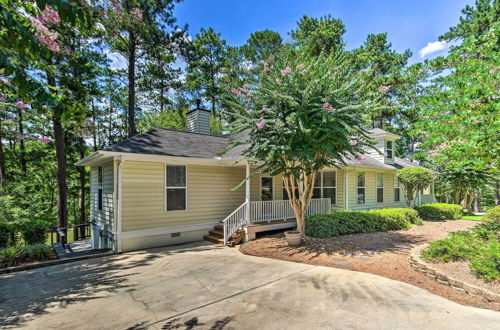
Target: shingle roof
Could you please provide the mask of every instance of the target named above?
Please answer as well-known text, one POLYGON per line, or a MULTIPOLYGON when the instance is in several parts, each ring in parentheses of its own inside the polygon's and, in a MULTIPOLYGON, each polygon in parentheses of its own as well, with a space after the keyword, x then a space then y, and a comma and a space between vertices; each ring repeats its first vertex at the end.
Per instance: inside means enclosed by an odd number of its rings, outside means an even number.
MULTIPOLYGON (((241 140, 248 136, 248 131, 229 136, 215 136, 160 128, 156 128, 146 132, 135 136, 110 146, 103 149, 104 151, 156 155, 179 157, 183 157, 213 159, 221 157, 223 159, 236 159, 240 158, 245 147, 244 145, 238 146, 230 150, 226 153, 222 154, 230 142, 241 140)), ((393 165, 383 163, 365 154, 362 160, 352 156, 345 157, 346 164, 352 166, 360 166, 384 169, 397 169, 405 167, 422 167, 410 161, 395 157, 395 164, 393 165)))
POLYGON ((368 136, 373 137, 383 136, 390 135, 394 136, 399 137, 399 135, 383 130, 379 128, 374 128, 369 130, 368 131, 368 136))

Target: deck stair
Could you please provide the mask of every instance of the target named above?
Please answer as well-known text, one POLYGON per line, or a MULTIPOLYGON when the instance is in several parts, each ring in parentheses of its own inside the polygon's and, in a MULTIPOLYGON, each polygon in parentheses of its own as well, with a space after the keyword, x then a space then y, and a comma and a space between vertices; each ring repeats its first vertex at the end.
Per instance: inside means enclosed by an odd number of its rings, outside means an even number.
MULTIPOLYGON (((220 225, 216 225, 213 229, 209 231, 209 235, 204 235, 204 239, 210 242, 221 244, 224 244, 224 228, 222 224, 220 225)), ((244 232, 243 230, 239 230, 233 235, 232 235, 228 241, 228 244, 233 245, 235 245, 239 243, 243 240, 244 236, 244 232)))

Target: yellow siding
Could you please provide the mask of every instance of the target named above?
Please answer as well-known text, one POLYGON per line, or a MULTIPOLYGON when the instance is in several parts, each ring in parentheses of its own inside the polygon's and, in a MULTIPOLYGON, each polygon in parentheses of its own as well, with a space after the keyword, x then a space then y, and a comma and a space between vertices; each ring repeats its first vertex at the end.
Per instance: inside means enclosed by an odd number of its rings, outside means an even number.
POLYGON ((245 190, 244 185, 234 192, 230 190, 236 186, 245 178, 245 167, 234 167, 187 165, 187 210, 165 212, 165 164, 157 163, 124 161, 123 165, 122 210, 122 227, 124 231, 175 226, 187 226, 200 223, 217 222, 222 220, 245 201, 245 190))
POLYGON ((385 208, 404 207, 405 205, 402 191, 400 194, 400 202, 394 202, 394 179, 395 171, 386 171, 382 170, 376 171, 367 169, 367 170, 358 169, 358 171, 348 171, 348 177, 349 181, 348 186, 348 208, 351 210, 360 210, 376 208, 385 208), (365 172, 365 204, 357 204, 357 172, 365 172), (384 201, 380 203, 377 202, 376 187, 376 173, 384 173, 384 201))

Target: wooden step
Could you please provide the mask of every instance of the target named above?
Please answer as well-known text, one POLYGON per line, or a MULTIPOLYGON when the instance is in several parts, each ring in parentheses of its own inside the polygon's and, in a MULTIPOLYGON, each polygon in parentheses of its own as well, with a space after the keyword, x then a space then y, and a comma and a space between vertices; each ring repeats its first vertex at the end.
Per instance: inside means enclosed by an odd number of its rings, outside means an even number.
POLYGON ((222 231, 214 230, 210 230, 209 233, 210 236, 212 236, 220 238, 224 238, 224 233, 222 231))
POLYGON ((206 235, 205 234, 204 239, 210 242, 216 243, 219 244, 224 244, 224 239, 222 238, 217 237, 210 235, 206 235))

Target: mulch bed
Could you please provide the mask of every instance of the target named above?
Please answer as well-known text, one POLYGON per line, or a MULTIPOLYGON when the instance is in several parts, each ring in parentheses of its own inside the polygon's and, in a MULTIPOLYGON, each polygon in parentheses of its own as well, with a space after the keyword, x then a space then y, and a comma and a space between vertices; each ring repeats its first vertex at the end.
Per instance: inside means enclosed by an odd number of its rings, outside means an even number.
POLYGON ((288 245, 282 233, 248 242, 241 246, 240 251, 245 254, 276 259, 338 268, 369 273, 408 283, 461 304, 500 311, 500 303, 489 302, 483 298, 471 295, 457 291, 413 270, 408 266, 407 259, 408 251, 414 246, 446 237, 450 232, 470 229, 479 223, 467 220, 453 220, 455 221, 425 222, 423 226, 415 226, 408 230, 346 235, 327 239, 305 238, 303 245, 295 248, 288 245))

